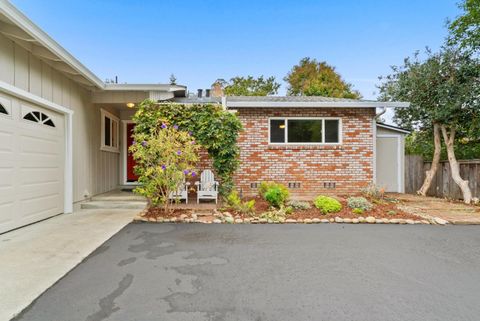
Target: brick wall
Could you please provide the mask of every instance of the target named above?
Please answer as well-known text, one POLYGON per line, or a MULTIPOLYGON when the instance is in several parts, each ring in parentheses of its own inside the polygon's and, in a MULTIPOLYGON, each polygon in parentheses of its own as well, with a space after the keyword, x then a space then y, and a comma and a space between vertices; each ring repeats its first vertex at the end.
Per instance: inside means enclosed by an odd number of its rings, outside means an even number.
POLYGON ((290 182, 300 182, 300 188, 290 188, 293 197, 307 199, 319 194, 335 194, 339 195, 357 193, 360 188, 369 184, 373 179, 373 138, 372 121, 376 111, 372 108, 302 108, 298 109, 238 108, 238 115, 244 127, 244 131, 239 136, 239 146, 241 150, 241 165, 235 176, 236 187, 246 196, 256 194, 257 190, 251 187, 251 183, 258 183, 269 180, 280 182, 286 185, 290 182), (268 117, 310 117, 340 117, 342 121, 342 133, 343 141, 341 145, 332 146, 268 145, 268 117), (335 188, 326 188, 324 184, 335 183, 335 188))

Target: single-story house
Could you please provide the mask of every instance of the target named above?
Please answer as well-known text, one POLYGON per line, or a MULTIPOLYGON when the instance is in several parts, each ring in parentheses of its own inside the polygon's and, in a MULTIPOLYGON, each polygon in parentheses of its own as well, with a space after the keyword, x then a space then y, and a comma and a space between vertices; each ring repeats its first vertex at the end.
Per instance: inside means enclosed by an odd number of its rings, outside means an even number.
MULTIPOLYGON (((71 213, 81 203, 95 195, 136 184, 132 159, 127 150, 134 124, 131 120, 135 104, 147 98, 159 101, 171 100, 181 102, 188 99, 186 86, 163 84, 120 84, 103 82, 11 4, 7 1, 0 0, 0 233, 62 213, 71 213)), ((217 101, 227 109, 237 111, 245 129, 240 135, 241 165, 235 177, 237 186, 245 195, 254 194, 259 183, 264 180, 274 180, 285 183, 294 195, 307 196, 322 193, 348 193, 368 184, 377 181, 392 191, 403 192, 403 138, 405 131, 388 125, 376 123, 375 118, 377 108, 408 107, 407 103, 385 102, 308 97, 223 97, 217 101)))

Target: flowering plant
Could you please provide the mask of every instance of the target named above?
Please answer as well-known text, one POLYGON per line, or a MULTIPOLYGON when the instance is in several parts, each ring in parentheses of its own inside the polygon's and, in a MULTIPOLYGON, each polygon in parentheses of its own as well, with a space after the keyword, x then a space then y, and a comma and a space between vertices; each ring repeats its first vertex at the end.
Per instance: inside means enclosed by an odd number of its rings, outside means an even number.
POLYGON ((199 147, 188 132, 179 130, 178 126, 169 124, 164 120, 158 120, 157 125, 148 132, 136 132, 133 134, 135 143, 129 148, 136 162, 135 173, 139 176, 138 181, 140 184, 134 191, 138 194, 146 197, 151 206, 163 206, 165 211, 170 211, 170 206, 169 197, 171 193, 183 188, 185 183, 185 177, 196 177, 195 166, 198 161, 198 153, 199 147))

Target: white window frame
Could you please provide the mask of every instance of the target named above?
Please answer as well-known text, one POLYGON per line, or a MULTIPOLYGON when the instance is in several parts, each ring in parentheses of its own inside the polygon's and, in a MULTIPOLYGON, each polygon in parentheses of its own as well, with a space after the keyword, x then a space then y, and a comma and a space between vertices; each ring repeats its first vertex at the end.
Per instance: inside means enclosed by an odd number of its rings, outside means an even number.
POLYGON ((111 152, 120 153, 119 133, 120 129, 119 124, 120 126, 120 119, 116 116, 109 112, 103 109, 101 109, 101 145, 100 149, 103 151, 111 152), (116 148, 115 146, 111 146, 105 145, 105 117, 108 117, 111 121, 113 125, 113 122, 117 123, 116 124, 116 133, 113 133, 113 127, 111 124, 110 129, 110 142, 114 138, 114 134, 115 134, 116 148))
POLYGON ((271 145, 328 145, 326 146, 335 145, 341 145, 343 142, 343 132, 342 117, 268 117, 268 143, 271 145), (288 142, 288 120, 296 120, 294 119, 307 120, 322 120, 322 142, 320 143, 317 142, 313 143, 288 142), (335 143, 325 143, 325 120, 338 120, 339 132, 338 130, 339 137, 339 141, 335 143), (271 120, 285 120, 285 136, 284 138, 285 142, 271 142, 271 120))

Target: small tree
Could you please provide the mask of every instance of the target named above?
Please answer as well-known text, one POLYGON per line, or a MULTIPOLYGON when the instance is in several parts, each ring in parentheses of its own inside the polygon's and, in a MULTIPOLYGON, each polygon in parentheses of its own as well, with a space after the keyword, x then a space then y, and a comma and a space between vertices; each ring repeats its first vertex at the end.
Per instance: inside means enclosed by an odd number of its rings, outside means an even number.
POLYGON ((431 169, 427 171, 424 183, 418 194, 425 195, 437 170, 441 151, 441 137, 443 136, 453 179, 460 188, 465 202, 470 204, 472 195, 467 181, 460 176, 458 163, 456 159, 454 148, 455 138, 474 136, 478 131, 480 120, 479 100, 480 94, 480 62, 468 53, 458 51, 451 48, 444 48, 440 53, 433 54, 427 50, 428 59, 421 61, 416 54, 414 59, 406 59, 404 65, 400 67, 393 67, 393 73, 385 78, 380 86, 381 100, 402 100, 411 102, 410 108, 395 110, 395 120, 404 127, 423 132, 431 132, 434 139, 434 150, 431 169))
POLYGON ((224 94, 228 96, 264 96, 277 94, 280 87, 280 84, 275 81, 275 77, 271 77, 265 78, 262 76, 255 78, 253 76, 243 77, 238 76, 230 79, 230 83, 226 84, 224 90, 224 94))
POLYGON ((178 126, 174 125, 172 126, 164 121, 158 120, 157 125, 148 132, 138 132, 134 133, 134 142, 130 148, 136 162, 135 173, 139 176, 138 181, 141 185, 133 190, 140 195, 145 196, 148 200, 151 206, 156 206, 163 205, 164 211, 170 211, 170 206, 169 195, 180 188, 184 182, 186 176, 196 176, 195 165, 198 160, 198 151, 199 147, 188 132, 178 130, 178 126))
POLYGON ((338 98, 346 98, 357 99, 361 98, 361 94, 357 91, 352 89, 352 85, 344 81, 341 77, 335 70, 336 69, 325 62, 318 62, 317 60, 306 57, 300 60, 299 64, 294 66, 284 79, 289 84, 288 95, 297 96, 320 96, 338 98))

